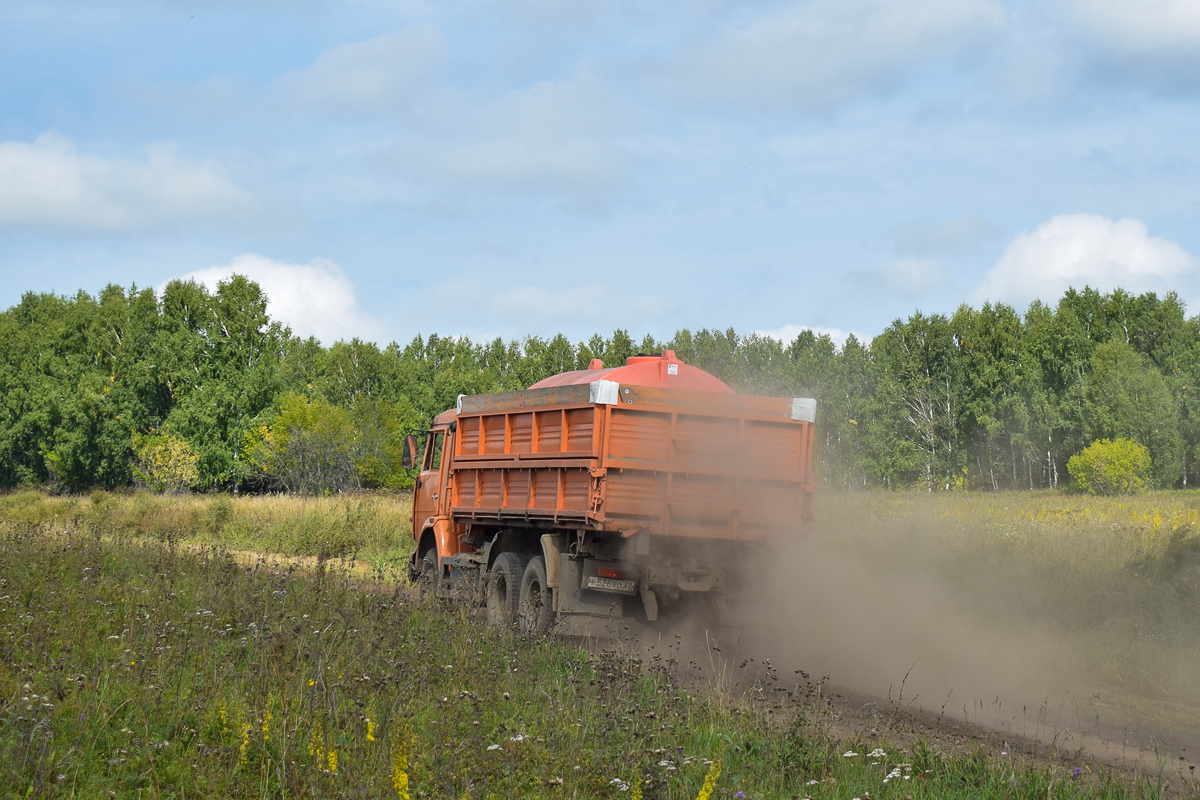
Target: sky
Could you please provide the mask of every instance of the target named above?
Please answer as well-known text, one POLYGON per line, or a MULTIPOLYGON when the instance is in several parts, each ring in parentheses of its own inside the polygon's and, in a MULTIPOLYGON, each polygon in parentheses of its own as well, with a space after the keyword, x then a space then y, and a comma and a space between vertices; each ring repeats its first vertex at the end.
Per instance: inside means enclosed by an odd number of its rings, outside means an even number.
POLYGON ((175 277, 215 283, 236 272, 261 282, 273 313, 304 337, 406 342, 418 333, 508 339, 564 333, 575 341, 620 328, 665 339, 682 327, 764 332, 787 340, 803 329, 870 338, 899 317, 1001 301, 1023 311, 1034 298, 1054 303, 1068 286, 1179 293, 1194 315, 1200 308, 1200 4, 1193 0, 808 0, 793 2, 535 0, 489 1, 164 0, 140 2, 0 1, 0 309, 17 303, 25 292, 94 293, 109 284, 160 288, 175 277))

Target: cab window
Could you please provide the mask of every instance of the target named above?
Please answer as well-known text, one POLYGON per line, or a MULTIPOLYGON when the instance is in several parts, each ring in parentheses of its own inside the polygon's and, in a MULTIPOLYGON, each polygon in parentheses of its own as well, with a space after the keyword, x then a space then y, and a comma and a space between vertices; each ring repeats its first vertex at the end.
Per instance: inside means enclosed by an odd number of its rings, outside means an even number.
POLYGON ((443 448, 444 432, 437 432, 432 435, 431 444, 427 447, 424 470, 436 470, 440 469, 443 448))

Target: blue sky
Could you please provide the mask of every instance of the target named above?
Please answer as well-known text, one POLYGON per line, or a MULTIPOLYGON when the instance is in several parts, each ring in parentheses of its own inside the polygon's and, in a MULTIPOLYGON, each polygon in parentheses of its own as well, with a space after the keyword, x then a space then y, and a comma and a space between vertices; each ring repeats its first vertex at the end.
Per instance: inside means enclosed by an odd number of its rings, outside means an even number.
POLYGON ((960 303, 1054 301, 1068 285, 1177 292, 1200 313, 1200 4, 1192 0, 808 0, 801 2, 518 0, 511 2, 60 2, 0 3, 0 306, 9 307, 26 291, 95 292, 108 283, 157 287, 180 275, 212 283, 236 270, 262 282, 274 312, 304 336, 406 341, 418 332, 479 337, 567 334, 575 339, 621 327, 666 338, 678 328, 725 327, 789 336, 802 327, 872 335, 915 310, 951 313, 960 303))

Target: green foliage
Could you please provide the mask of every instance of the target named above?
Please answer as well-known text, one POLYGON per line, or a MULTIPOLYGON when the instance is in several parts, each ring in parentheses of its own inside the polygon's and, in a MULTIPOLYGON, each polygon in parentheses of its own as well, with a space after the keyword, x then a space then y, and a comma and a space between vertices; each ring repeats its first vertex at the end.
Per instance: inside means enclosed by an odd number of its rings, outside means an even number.
POLYGON ((137 461, 133 468, 134 479, 156 491, 172 493, 183 492, 199 482, 198 456, 188 443, 179 437, 168 434, 149 436, 134 435, 134 445, 137 461))
POLYGON ((1152 461, 1150 452, 1145 446, 1127 439, 1119 438, 1115 440, 1104 439, 1094 442, 1078 454, 1069 458, 1068 467, 1070 474, 1080 488, 1089 493, 1106 495, 1135 493, 1145 490, 1150 478, 1152 461))
POLYGON ((1156 486, 1170 485, 1179 473, 1183 457, 1184 445, 1179 424, 1179 411, 1164 376, 1144 357, 1123 341, 1115 340, 1096 346, 1092 359, 1092 377, 1085 392, 1084 419, 1086 432, 1093 438, 1128 438, 1147 448, 1154 464, 1153 476, 1156 486))
POLYGON ((312 400, 296 393, 288 393, 282 398, 280 412, 269 425, 265 424, 248 435, 247 448, 248 462, 260 473, 286 490, 308 493, 340 492, 359 486, 353 451, 353 426, 349 411, 318 398, 312 400))
POLYGON ((383 347, 356 339, 323 346, 314 339, 300 340, 268 316, 260 287, 237 275, 211 291, 193 282, 170 282, 162 292, 109 286, 96 296, 29 295, 0 315, 0 487, 43 486, 73 490, 130 485, 140 458, 134 443, 168 429, 196 454, 196 489, 297 486, 316 493, 362 487, 403 488, 412 483, 396 457, 404 433, 426 427, 461 394, 519 390, 558 372, 585 368, 595 357, 614 367, 635 353, 673 349, 682 360, 713 373, 740 392, 818 399, 815 470, 824 487, 845 489, 875 486, 943 491, 963 485, 993 490, 1060 486, 1068 471, 1068 458, 1096 438, 1130 438, 1151 450, 1154 486, 1194 485, 1200 475, 1200 322, 1187 316, 1178 297, 1069 290, 1054 307, 1036 301, 1023 313, 1001 304, 959 308, 951 317, 918 313, 895 321, 870 343, 850 336, 839 348, 828 335, 803 330, 791 343, 728 329, 679 330, 666 342, 621 329, 574 344, 563 335, 476 343, 464 337, 422 336, 383 347), (307 478, 289 466, 303 457, 307 478))
POLYGON ((351 408, 341 407, 319 397, 311 398, 295 392, 288 392, 281 398, 279 411, 273 418, 246 433, 245 448, 247 462, 258 475, 287 491, 315 494, 337 493, 360 488, 407 488, 412 480, 400 464, 404 434, 415 425, 414 414, 400 405, 369 397, 358 397, 351 408))

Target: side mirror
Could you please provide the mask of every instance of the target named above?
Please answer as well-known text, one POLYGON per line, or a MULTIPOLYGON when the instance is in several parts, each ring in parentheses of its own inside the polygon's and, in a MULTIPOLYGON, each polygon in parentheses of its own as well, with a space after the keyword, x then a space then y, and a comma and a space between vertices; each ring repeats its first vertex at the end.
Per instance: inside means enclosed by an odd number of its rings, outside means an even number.
POLYGON ((402 451, 401 465, 404 470, 412 469, 416 460, 416 449, 417 445, 415 435, 410 433, 405 438, 402 451))

